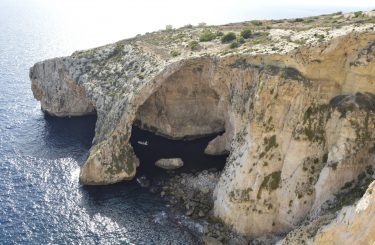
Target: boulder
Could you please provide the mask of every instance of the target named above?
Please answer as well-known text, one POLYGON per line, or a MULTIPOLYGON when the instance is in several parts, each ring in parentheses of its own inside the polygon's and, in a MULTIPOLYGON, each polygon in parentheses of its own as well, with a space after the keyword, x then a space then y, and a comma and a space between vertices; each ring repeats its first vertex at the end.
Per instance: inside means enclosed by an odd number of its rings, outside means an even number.
POLYGON ((166 159, 162 158, 164 159, 159 159, 159 160, 155 162, 155 165, 161 168, 169 170, 177 169, 183 166, 183 162, 181 158, 172 158, 166 159))
POLYGON ((203 238, 202 239, 205 245, 221 245, 224 244, 220 241, 212 237, 207 236, 203 236, 203 238))

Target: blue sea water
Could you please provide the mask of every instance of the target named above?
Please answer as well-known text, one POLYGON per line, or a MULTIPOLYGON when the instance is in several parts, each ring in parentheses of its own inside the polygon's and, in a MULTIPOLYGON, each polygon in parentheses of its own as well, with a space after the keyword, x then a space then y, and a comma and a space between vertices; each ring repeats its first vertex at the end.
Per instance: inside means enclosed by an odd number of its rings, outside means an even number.
POLYGON ((95 117, 62 119, 47 117, 40 111, 40 104, 33 98, 28 77, 29 68, 37 61, 56 56, 66 55, 77 47, 69 44, 69 38, 58 30, 51 28, 52 24, 45 20, 44 16, 27 8, 13 8, 5 6, 0 7, 0 244, 179 244, 194 244, 195 240, 191 234, 168 218, 162 219, 168 211, 164 203, 158 195, 140 187, 134 182, 101 187, 83 187, 78 183, 79 168, 87 157, 94 131, 95 117))

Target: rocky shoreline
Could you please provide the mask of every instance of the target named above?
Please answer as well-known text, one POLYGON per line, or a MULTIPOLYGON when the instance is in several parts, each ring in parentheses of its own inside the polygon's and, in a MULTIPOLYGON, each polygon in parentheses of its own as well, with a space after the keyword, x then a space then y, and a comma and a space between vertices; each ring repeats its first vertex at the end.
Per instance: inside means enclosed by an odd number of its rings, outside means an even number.
POLYGON ((159 194, 166 202, 171 214, 179 225, 190 231, 195 237, 200 244, 211 245, 219 245, 223 244, 234 245, 261 244, 274 244, 282 237, 272 236, 266 236, 251 240, 233 231, 230 227, 226 225, 214 216, 214 193, 215 187, 222 172, 212 167, 211 169, 195 172, 175 174, 173 171, 169 171, 169 178, 162 180, 152 181, 153 184, 146 186, 151 192, 159 194))
POLYGON ((231 231, 231 229, 214 217, 213 210, 214 201, 213 198, 213 193, 221 173, 215 169, 210 169, 195 173, 183 173, 175 175, 164 182, 160 189, 160 195, 167 203, 172 213, 182 213, 194 222, 202 227, 198 234, 200 234, 198 238, 202 244, 247 244, 247 240, 242 236, 231 231))
MULTIPOLYGON (((348 192, 355 192, 363 177, 375 167, 375 11, 359 12, 345 14, 341 13, 294 19, 253 21, 217 26, 192 26, 150 33, 89 50, 76 52, 71 56, 39 62, 30 69, 33 93, 44 111, 54 116, 73 116, 97 113, 95 136, 89 156, 80 171, 80 183, 87 185, 104 185, 133 179, 142 166, 129 141, 135 124, 154 133, 173 139, 182 139, 224 132, 209 142, 205 152, 211 154, 229 153, 224 170, 211 179, 206 173, 174 177, 161 191, 172 207, 180 206, 183 213, 197 220, 213 216, 219 219, 234 231, 252 239, 259 239, 267 235, 292 234, 278 244, 329 244, 333 242, 355 244, 372 244, 375 238, 375 223, 374 175, 370 176, 363 189, 367 188, 362 197, 356 197, 342 202, 338 195, 342 189, 348 187, 348 192), (306 229, 298 229, 306 218, 320 212, 327 200, 338 205, 339 214, 333 209, 331 223, 320 222, 312 237, 306 229), (226 42, 227 38, 235 38, 233 45, 226 42), (200 45, 199 49, 191 47, 193 43, 200 45)), ((218 225, 207 229, 205 240, 230 242, 229 234, 218 225)))

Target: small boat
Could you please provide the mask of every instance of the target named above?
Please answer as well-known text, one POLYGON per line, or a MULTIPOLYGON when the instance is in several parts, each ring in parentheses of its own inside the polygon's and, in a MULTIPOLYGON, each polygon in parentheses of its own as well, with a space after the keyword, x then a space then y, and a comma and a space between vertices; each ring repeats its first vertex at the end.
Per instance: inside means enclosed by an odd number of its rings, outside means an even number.
POLYGON ((148 141, 138 141, 137 143, 141 145, 147 146, 148 145, 148 141))

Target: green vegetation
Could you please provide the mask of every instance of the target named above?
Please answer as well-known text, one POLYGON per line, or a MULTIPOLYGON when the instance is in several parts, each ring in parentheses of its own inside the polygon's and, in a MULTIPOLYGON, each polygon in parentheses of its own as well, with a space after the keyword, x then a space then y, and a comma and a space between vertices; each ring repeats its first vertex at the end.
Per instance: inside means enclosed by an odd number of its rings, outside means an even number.
POLYGON ((303 130, 303 134, 306 136, 309 141, 313 142, 324 143, 325 141, 325 134, 324 127, 326 120, 330 117, 329 113, 330 109, 329 105, 323 104, 319 105, 313 105, 311 106, 305 111, 304 116, 303 122, 305 126, 303 130))
POLYGON ((365 16, 364 15, 362 11, 356 11, 358 12, 354 12, 354 18, 357 18, 365 16))
POLYGON ((237 37, 237 41, 240 45, 241 44, 245 43, 245 39, 241 36, 237 37))
POLYGON ((218 37, 224 36, 224 33, 221 31, 217 31, 216 34, 217 38, 218 37))
POLYGON ((330 167, 334 170, 338 169, 337 168, 338 162, 333 162, 335 163, 332 163, 328 166, 330 167))
POLYGON ((279 187, 281 179, 281 171, 275 171, 277 172, 273 172, 265 177, 260 187, 258 192, 257 197, 259 200, 261 197, 261 193, 263 189, 265 189, 271 191, 275 190, 279 187))
POLYGON ((257 20, 252 20, 254 21, 249 22, 256 26, 261 26, 263 23, 261 21, 257 20))
POLYGON ((176 50, 171 51, 170 53, 172 57, 176 57, 182 54, 178 51, 176 50))
POLYGON ((210 30, 206 30, 202 32, 199 39, 200 42, 207 42, 212 40, 216 38, 216 34, 214 33, 210 30))
POLYGON ((236 34, 234 32, 230 32, 226 34, 221 38, 221 42, 224 43, 229 43, 235 40, 236 40, 236 34))
POLYGON ((199 47, 199 42, 197 41, 191 41, 189 44, 190 49, 193 51, 194 51, 198 50, 200 46, 199 47))
POLYGON ((263 152, 259 154, 259 159, 263 158, 272 148, 274 148, 278 147, 278 145, 276 141, 276 135, 274 135, 268 138, 266 136, 264 139, 264 144, 263 142, 264 147, 265 147, 263 152))
POLYGON ((266 137, 264 138, 265 152, 268 152, 270 149, 278 147, 278 145, 276 141, 276 135, 274 135, 269 138, 266 137))
POLYGON ((108 55, 108 60, 111 59, 114 61, 120 61, 123 56, 124 43, 120 42, 118 42, 113 50, 113 52, 108 55))
POLYGON ((324 40, 325 36, 326 35, 320 34, 315 33, 314 36, 314 37, 318 38, 319 43, 320 42, 324 40))
POLYGON ((331 200, 326 203, 328 207, 328 211, 336 211, 341 209, 345 206, 352 205, 358 200, 365 194, 366 190, 372 192, 372 188, 368 190, 370 184, 373 180, 372 176, 373 170, 370 165, 369 168, 364 172, 363 172, 357 176, 357 179, 346 183, 345 184, 338 193, 335 194, 335 200, 333 201, 331 200))
POLYGON ((237 40, 235 40, 231 42, 229 46, 232 50, 233 49, 239 47, 240 45, 237 40))
POLYGON ((240 35, 242 38, 246 39, 250 38, 252 33, 250 29, 246 29, 242 31, 240 35))
POLYGON ((302 18, 297 18, 293 21, 296 22, 303 22, 305 20, 302 18))
POLYGON ((188 24, 183 27, 184 28, 189 29, 193 28, 193 25, 192 24, 188 24))
POLYGON ((243 202, 250 201, 250 196, 249 196, 251 191, 253 191, 251 187, 242 190, 238 189, 236 189, 234 191, 229 192, 230 201, 233 202, 243 202))

